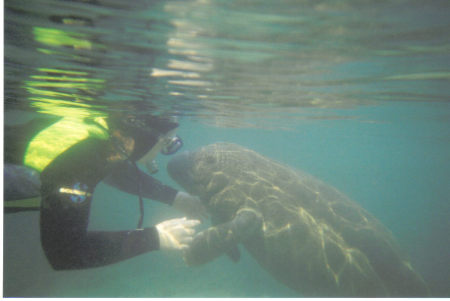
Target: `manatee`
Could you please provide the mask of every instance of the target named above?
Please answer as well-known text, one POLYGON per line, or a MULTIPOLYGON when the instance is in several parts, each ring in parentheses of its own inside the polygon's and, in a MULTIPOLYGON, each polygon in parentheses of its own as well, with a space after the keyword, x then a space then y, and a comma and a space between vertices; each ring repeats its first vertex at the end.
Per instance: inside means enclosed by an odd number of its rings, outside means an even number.
POLYGON ((332 297, 337 296, 379 297, 387 296, 415 297, 428 295, 427 287, 421 277, 413 268, 405 255, 399 248, 392 234, 373 216, 341 192, 311 175, 286 166, 239 145, 228 143, 215 143, 191 152, 183 152, 173 157, 167 167, 170 176, 189 193, 196 195, 203 201, 211 216, 212 226, 197 234, 184 257, 188 265, 193 266, 204 264, 224 254, 228 254, 235 261, 239 260, 238 246, 243 245, 262 267, 266 269, 273 277, 304 296, 332 297))

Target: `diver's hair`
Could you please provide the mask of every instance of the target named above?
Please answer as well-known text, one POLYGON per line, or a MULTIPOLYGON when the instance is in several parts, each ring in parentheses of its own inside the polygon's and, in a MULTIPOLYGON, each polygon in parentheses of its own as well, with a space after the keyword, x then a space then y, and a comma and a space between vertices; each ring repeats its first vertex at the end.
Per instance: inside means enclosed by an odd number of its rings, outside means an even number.
POLYGON ((158 116, 147 114, 139 114, 121 113, 119 114, 115 114, 110 117, 108 122, 110 129, 110 131, 119 130, 125 135, 131 137, 135 140, 135 149, 130 157, 133 162, 139 159, 149 151, 158 141, 159 137, 178 127, 178 123, 174 120, 167 116, 158 116))
POLYGON ((146 125, 150 128, 157 130, 160 134, 165 134, 179 126, 178 122, 177 122, 172 118, 168 116, 153 116, 151 117, 146 119, 146 125))

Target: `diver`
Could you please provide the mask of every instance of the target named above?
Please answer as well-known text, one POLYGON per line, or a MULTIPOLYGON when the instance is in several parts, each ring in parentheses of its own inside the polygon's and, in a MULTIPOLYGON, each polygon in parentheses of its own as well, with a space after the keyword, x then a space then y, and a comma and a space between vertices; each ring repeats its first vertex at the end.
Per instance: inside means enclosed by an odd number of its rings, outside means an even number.
POLYGON ((194 227, 201 222, 195 218, 201 217, 205 211, 198 198, 163 184, 139 168, 137 162, 151 166, 151 162, 159 152, 169 155, 174 153, 183 145, 182 140, 174 133, 179 124, 168 117, 120 113, 110 117, 85 118, 81 119, 65 117, 56 119, 35 119, 22 126, 5 126, 5 164, 23 165, 40 174, 40 208, 40 223, 41 243, 49 263, 56 270, 82 269, 112 264, 153 250, 182 250, 187 248, 195 232, 194 227), (120 231, 92 231, 88 230, 90 208, 95 187, 102 180, 119 189, 139 196, 141 215, 136 229, 120 231), (168 220, 151 227, 142 227, 143 219, 143 197, 165 203, 185 213, 187 217, 168 220), (21 138, 29 139, 26 143, 21 138))

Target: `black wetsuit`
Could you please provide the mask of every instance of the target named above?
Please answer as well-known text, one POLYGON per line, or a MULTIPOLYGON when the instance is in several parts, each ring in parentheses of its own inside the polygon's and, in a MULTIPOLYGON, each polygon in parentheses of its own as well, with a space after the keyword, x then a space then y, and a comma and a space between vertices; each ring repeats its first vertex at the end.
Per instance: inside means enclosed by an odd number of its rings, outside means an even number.
POLYGON ((58 270, 67 269, 81 269, 106 265, 127 259, 146 252, 159 249, 159 240, 157 231, 155 227, 120 231, 88 231, 89 215, 93 192, 97 184, 107 177, 107 183, 127 192, 135 194, 139 193, 138 180, 140 180, 141 196, 169 204, 172 204, 177 192, 173 188, 164 185, 155 179, 139 170, 138 174, 134 165, 127 161, 116 163, 108 163, 108 141, 95 138, 88 138, 76 144, 54 159, 41 173, 41 197, 40 222, 42 246, 49 261, 53 268, 58 270), (72 194, 70 188, 88 194, 72 194))

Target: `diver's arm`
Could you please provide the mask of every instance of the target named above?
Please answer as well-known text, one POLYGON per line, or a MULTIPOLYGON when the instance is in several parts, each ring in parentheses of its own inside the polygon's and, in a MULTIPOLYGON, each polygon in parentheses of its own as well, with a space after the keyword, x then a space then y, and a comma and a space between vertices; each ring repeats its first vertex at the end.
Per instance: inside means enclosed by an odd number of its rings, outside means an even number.
POLYGON ((195 236, 189 248, 185 253, 184 258, 187 264, 191 266, 203 264, 212 260, 227 252, 232 252, 238 243, 244 242, 248 239, 260 234, 262 223, 262 216, 250 208, 244 208, 239 210, 234 219, 228 222, 211 227, 206 230, 199 233, 195 236))
MULTIPOLYGON (((140 230, 114 231, 108 232, 87 230, 91 200, 91 196, 83 198, 76 194, 62 193, 57 189, 43 194, 40 223, 41 223, 41 242, 46 255, 53 268, 57 270, 76 269, 81 269, 106 265, 127 259, 149 251, 159 249, 159 240, 157 231, 155 227, 147 228, 140 230)), ((74 187, 83 187, 83 183, 75 186, 65 185, 59 188, 74 187)), ((43 186, 43 191, 50 187, 43 186)))
POLYGON ((139 195, 139 188, 140 190, 141 196, 147 198, 165 203, 171 206, 178 192, 178 191, 162 183, 156 179, 142 171, 128 161, 117 163, 112 170, 108 177, 104 179, 104 182, 118 189, 135 195, 139 195))
POLYGON ((156 179, 142 171, 129 161, 124 161, 126 162, 117 163, 113 166, 112 170, 104 180, 104 182, 120 190, 137 195, 164 203, 172 206, 189 218, 197 219, 201 220, 207 216, 206 210, 199 199, 184 192, 178 191, 162 183, 156 179))
POLYGON ((159 249, 159 238, 156 227, 146 228, 142 230, 135 229, 122 231, 88 231, 88 226, 92 195, 96 186, 106 173, 106 147, 103 141, 92 139, 88 139, 74 146, 59 156, 41 172, 41 215, 40 222, 42 246, 49 261, 55 269, 78 269, 101 266, 124 260, 146 252, 159 249))

